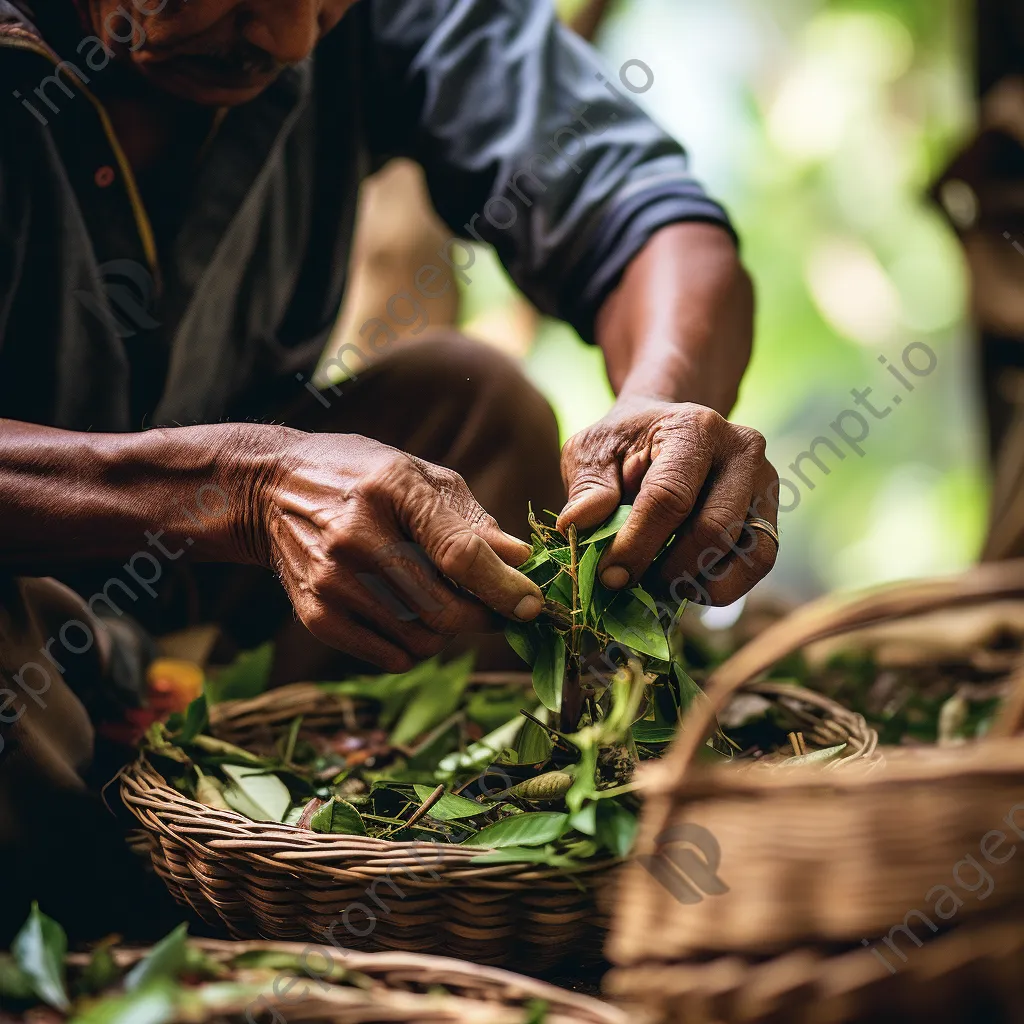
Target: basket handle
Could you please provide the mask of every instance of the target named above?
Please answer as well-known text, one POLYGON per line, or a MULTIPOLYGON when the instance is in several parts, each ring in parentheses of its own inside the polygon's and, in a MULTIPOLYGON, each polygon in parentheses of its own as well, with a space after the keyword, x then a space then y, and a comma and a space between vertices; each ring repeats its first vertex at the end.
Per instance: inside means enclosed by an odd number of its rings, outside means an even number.
MULTIPOLYGON (((808 604, 766 630, 737 652, 709 676, 706 688, 707 700, 696 702, 684 722, 679 738, 662 763, 675 780, 682 778, 710 731, 717 716, 735 693, 783 658, 812 642, 873 624, 915 616, 950 605, 1024 596, 1024 559, 980 565, 959 576, 891 586, 869 592, 852 600, 830 596, 808 604)), ((1019 717, 1024 717, 1024 675, 1023 671, 1015 676, 1015 706, 1019 717)))

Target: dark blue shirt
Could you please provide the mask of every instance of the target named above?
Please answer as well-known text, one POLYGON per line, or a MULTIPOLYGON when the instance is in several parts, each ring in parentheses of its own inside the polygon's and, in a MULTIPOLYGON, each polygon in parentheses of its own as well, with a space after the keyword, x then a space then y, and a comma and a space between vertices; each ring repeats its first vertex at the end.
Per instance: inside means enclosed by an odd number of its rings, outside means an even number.
MULTIPOLYGON (((515 282, 541 311, 569 321, 589 340, 598 308, 650 234, 670 223, 694 219, 728 224, 725 214, 690 176, 684 151, 632 103, 629 92, 587 45, 559 24, 548 0, 362 0, 302 63, 288 69, 260 97, 221 116, 186 189, 165 196, 146 190, 152 219, 99 100, 104 76, 121 73, 93 38, 36 27, 26 6, 0 0, 0 388, 0 416, 79 429, 126 431, 146 426, 260 416, 301 388, 295 375, 312 373, 343 302, 359 182, 393 155, 407 155, 424 166, 434 205, 454 234, 408 286, 426 294, 474 277, 467 237, 493 244, 515 282)), ((646 73, 637 63, 630 79, 642 86, 646 73)))

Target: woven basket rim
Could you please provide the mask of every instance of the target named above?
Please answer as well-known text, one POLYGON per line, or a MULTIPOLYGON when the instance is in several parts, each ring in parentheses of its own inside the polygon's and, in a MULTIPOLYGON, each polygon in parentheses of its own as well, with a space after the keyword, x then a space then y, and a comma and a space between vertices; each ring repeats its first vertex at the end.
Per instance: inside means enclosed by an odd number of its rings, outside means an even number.
MULTIPOLYGON (((422 983, 445 986, 479 986, 484 983, 504 997, 519 1002, 536 999, 547 1002, 553 1012, 562 1013, 574 1011, 587 1015, 587 1020, 609 1024, 630 1024, 625 1012, 610 1003, 540 980, 499 968, 448 957, 399 951, 368 952, 314 943, 277 940, 252 940, 230 941, 189 937, 189 944, 212 956, 226 959, 252 952, 280 952, 301 955, 304 959, 317 952, 330 963, 351 971, 373 977, 383 976, 385 985, 391 972, 399 972, 404 981, 416 981, 416 974, 425 975, 422 983)), ((114 961, 122 968, 132 966, 151 952, 153 947, 127 946, 113 950, 114 961)), ((90 961, 91 954, 73 953, 67 957, 70 964, 83 967, 90 961)), ((451 993, 453 1000, 475 1001, 459 993, 451 993)), ((324 1000, 324 1012, 331 1012, 332 1006, 324 1000)), ((311 979, 321 976, 310 973, 311 979)), ((321 1001, 315 996, 311 1002, 321 1001)))
MULTIPOLYGON (((570 886, 576 878, 606 872, 622 864, 625 859, 605 855, 569 868, 557 868, 526 861, 489 865, 471 864, 476 858, 500 851, 490 847, 424 842, 404 842, 360 836, 322 834, 283 823, 256 822, 235 811, 211 808, 173 788, 143 751, 136 760, 121 771, 121 794, 126 803, 153 812, 182 839, 207 837, 201 845, 224 851, 243 846, 253 852, 253 842, 265 848, 268 858, 276 864, 288 863, 297 869, 329 867, 331 860, 349 860, 356 855, 378 866, 419 863, 420 855, 432 856, 429 867, 456 870, 462 878, 471 872, 476 878, 514 878, 522 882, 565 880, 570 886), (226 833, 217 838, 208 837, 218 832, 226 833)), ((221 730, 233 720, 243 720, 254 714, 272 716, 276 709, 286 705, 289 717, 297 713, 294 704, 306 701, 319 706, 320 713, 330 713, 339 697, 315 683, 301 682, 270 690, 253 698, 224 702, 211 707, 211 724, 221 730)), ((806 698, 834 719, 862 725, 872 753, 871 736, 877 737, 863 719, 829 697, 799 686, 768 681, 748 687, 748 692, 771 691, 772 698, 806 698)), ((660 760, 648 762, 638 774, 641 791, 653 794, 659 790, 657 770, 666 763, 660 760)), ((529 673, 499 674, 503 681, 526 686, 532 681, 529 673)), ((486 675, 472 678, 492 683, 497 677, 486 675)), ((716 767, 740 775, 731 764, 716 767)))
POLYGON ((155 812, 166 826, 191 822, 192 828, 173 828, 175 835, 183 840, 192 835, 207 836, 219 829, 231 830, 233 838, 208 840, 200 845, 225 850, 242 845, 252 853, 254 841, 278 848, 268 858, 276 864, 288 863, 296 869, 324 867, 331 859, 350 860, 355 856, 368 859, 376 868, 424 866, 421 855, 433 856, 425 866, 433 869, 448 868, 463 877, 469 874, 482 878, 513 878, 522 882, 565 880, 571 886, 571 879, 605 872, 623 863, 621 858, 607 857, 581 863, 578 867, 556 868, 527 861, 520 861, 491 865, 470 863, 475 859, 501 850, 489 847, 423 842, 399 842, 363 836, 321 834, 282 823, 255 822, 237 812, 211 808, 175 790, 151 764, 145 754, 141 755, 121 772, 121 794, 126 803, 155 812))
POLYGON ((951 747, 908 750, 906 759, 888 757, 884 770, 838 772, 777 769, 771 772, 738 772, 729 765, 694 765, 688 773, 685 791, 680 788, 678 778, 662 762, 644 769, 640 785, 645 796, 670 796, 681 799, 749 794, 760 795, 768 791, 842 792, 899 787, 911 783, 940 783, 971 785, 980 778, 1005 776, 1008 771, 1024 770, 1024 744, 1018 739, 988 739, 983 743, 951 747))

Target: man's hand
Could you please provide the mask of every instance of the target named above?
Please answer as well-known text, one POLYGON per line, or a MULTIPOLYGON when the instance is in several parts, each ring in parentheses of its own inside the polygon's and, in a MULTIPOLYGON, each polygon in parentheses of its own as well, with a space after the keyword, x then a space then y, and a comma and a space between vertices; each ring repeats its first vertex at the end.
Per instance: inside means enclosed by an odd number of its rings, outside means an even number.
POLYGON ((675 538, 663 571, 669 582, 678 582, 677 595, 720 605, 737 600, 771 569, 778 550, 769 534, 743 526, 750 516, 777 523, 777 474, 765 457, 765 441, 758 432, 726 421, 750 355, 753 325, 753 289, 731 238, 720 226, 683 222, 658 231, 627 269, 620 284, 599 312, 595 331, 619 399, 609 415, 569 440, 561 464, 570 499, 558 522, 563 533, 572 521, 581 529, 601 523, 620 502, 634 502, 633 514, 603 555, 599 570, 604 585, 618 589, 637 582, 668 539, 675 538))
POLYGON ((415 662, 439 652, 455 634, 500 629, 499 615, 523 621, 533 619, 541 611, 542 595, 536 584, 514 569, 530 555, 529 545, 503 532, 475 500, 459 474, 425 462, 376 441, 356 435, 316 435, 287 431, 290 436, 279 456, 280 469, 256 489, 255 521, 247 526, 258 560, 276 569, 300 619, 320 641, 392 671, 407 671, 415 662))
POLYGON ((563 452, 563 471, 570 499, 558 522, 563 533, 572 521, 580 528, 593 527, 605 520, 623 500, 633 500, 633 511, 603 555, 598 570, 603 584, 615 590, 638 582, 668 539, 675 536, 670 554, 662 566, 666 581, 682 580, 678 592, 695 600, 703 597, 693 580, 708 594, 713 604, 728 604, 742 596, 774 566, 777 547, 766 533, 743 528, 749 515, 767 519, 775 526, 777 511, 774 488, 779 476, 765 457, 765 439, 754 430, 732 424, 706 406, 627 398, 595 425, 569 439, 563 452))

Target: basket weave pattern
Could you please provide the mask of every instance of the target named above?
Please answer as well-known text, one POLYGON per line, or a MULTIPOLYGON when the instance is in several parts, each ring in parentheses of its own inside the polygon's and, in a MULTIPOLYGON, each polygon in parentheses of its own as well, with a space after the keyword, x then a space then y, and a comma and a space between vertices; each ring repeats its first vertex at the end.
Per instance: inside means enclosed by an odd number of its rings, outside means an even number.
MULTIPOLYGON (((359 836, 323 835, 292 826, 254 822, 237 813, 210 808, 174 790, 143 755, 121 775, 121 797, 141 826, 155 869, 178 901, 191 907, 206 923, 225 928, 232 937, 322 941, 327 934, 346 947, 369 950, 390 949, 464 957, 479 963, 543 971, 564 961, 599 960, 609 918, 597 897, 608 892, 618 862, 603 859, 569 875, 560 869, 521 863, 482 866, 471 863, 487 850, 444 844, 396 842, 359 836)), ((274 690, 254 700, 215 706, 211 724, 217 736, 242 745, 280 730, 300 714, 306 727, 338 730, 352 714, 351 705, 307 684, 274 690)))
POLYGON ((856 1020, 855 1010, 876 990, 907 992, 911 977, 925 987, 937 963, 982 970, 984 962, 1019 965, 1024 940, 999 916, 1024 905, 1024 854, 993 868, 994 888, 984 901, 965 895, 951 925, 936 915, 926 895, 936 886, 953 884, 953 868, 993 830, 1003 830, 1012 846, 1024 839, 1007 817, 1024 831, 1024 743, 1014 737, 1021 716, 1024 670, 1015 674, 1016 689, 988 739, 960 747, 886 751, 886 764, 842 773, 804 768, 755 774, 692 763, 716 710, 782 658, 818 639, 943 608, 1008 600, 1024 595, 1024 562, 978 567, 959 578, 890 587, 850 602, 828 600, 807 607, 769 629, 726 662, 709 678, 707 707, 688 720, 672 752, 649 771, 638 853, 652 857, 665 855, 658 839, 683 824, 708 829, 721 848, 717 874, 729 891, 687 905, 671 898, 653 875, 631 864, 624 869, 609 955, 620 968, 609 981, 612 991, 657 1004, 661 1020, 772 1021, 834 994, 835 1006, 821 1021, 856 1020), (915 909, 932 913, 940 927, 936 937, 913 916, 925 948, 902 932, 895 933, 910 950, 913 970, 896 981, 865 944, 891 934, 915 909))
MULTIPOLYGON (((508 972, 437 957, 398 953, 368 954, 328 947, 286 943, 254 942, 239 943, 196 940, 192 943, 222 965, 245 953, 283 953, 297 956, 310 975, 282 985, 268 985, 264 994, 256 998, 244 997, 220 1009, 206 1024, 283 1020, 316 1024, 378 1024, 384 1020, 398 1024, 523 1024, 526 1008, 535 1003, 547 1004, 546 1024, 635 1024, 636 1019, 600 1001, 508 972), (340 968, 356 972, 371 981, 371 989, 330 984, 331 971, 340 968)), ((130 967, 150 951, 129 949, 115 954, 121 967, 130 967)), ((89 957, 77 954, 70 959, 84 967, 89 957)))

